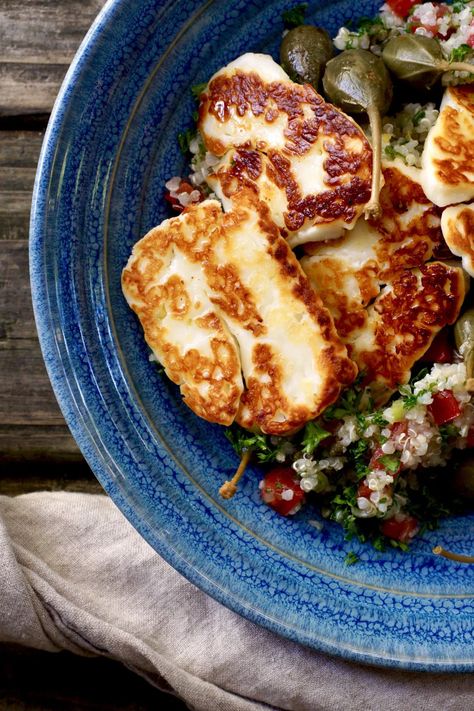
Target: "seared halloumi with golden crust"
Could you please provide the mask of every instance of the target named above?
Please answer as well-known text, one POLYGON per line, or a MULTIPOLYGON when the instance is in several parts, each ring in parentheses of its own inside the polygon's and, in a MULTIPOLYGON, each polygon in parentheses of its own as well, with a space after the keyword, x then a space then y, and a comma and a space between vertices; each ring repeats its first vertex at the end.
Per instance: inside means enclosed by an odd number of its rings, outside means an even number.
POLYGON ((444 210, 441 219, 441 227, 445 241, 452 253, 462 259, 462 265, 466 272, 472 277, 474 277, 474 203, 469 205, 463 204, 449 207, 444 210))
POLYGON ((207 281, 200 262, 207 252, 212 241, 219 233, 218 222, 222 214, 218 202, 209 201, 186 212, 181 216, 167 220, 151 231, 136 244, 122 276, 122 288, 128 303, 138 316, 143 328, 146 341, 172 381, 179 385, 185 402, 197 414, 210 421, 228 425, 233 422, 238 411, 244 387, 241 372, 240 356, 236 342, 211 300, 207 281))
POLYGON ((292 246, 313 240, 339 237, 343 230, 352 228, 370 198, 372 150, 362 131, 353 120, 327 102, 309 85, 300 85, 292 82, 283 70, 268 55, 246 54, 223 68, 213 76, 201 97, 198 126, 207 150, 223 158, 207 181, 227 209, 235 202, 234 195, 243 185, 252 186, 259 198, 268 205, 273 220, 292 246))
POLYGON ((167 220, 137 243, 122 278, 124 294, 142 323, 146 340, 172 380, 179 384, 186 403, 199 415, 208 420, 228 425, 234 420, 246 428, 279 435, 294 431, 318 415, 337 398, 342 387, 351 383, 357 372, 337 334, 330 315, 312 289, 296 258, 270 218, 266 206, 256 201, 253 191, 243 190, 233 212, 223 213, 217 200, 209 200, 189 208, 180 216, 167 220))
POLYGON ((440 108, 439 117, 427 136, 422 156, 422 185, 426 195, 433 203, 441 207, 474 199, 474 86, 469 84, 461 86, 451 86, 446 89, 440 108))
POLYGON ((409 380, 411 367, 426 351, 441 328, 454 323, 462 306, 465 295, 465 283, 462 269, 449 266, 441 262, 431 262, 417 269, 404 270, 385 286, 373 304, 368 307, 366 324, 359 330, 352 333, 348 344, 351 355, 365 375, 366 382, 371 384, 376 401, 384 401, 397 386, 409 380))
POLYGON ((339 335, 345 340, 350 337, 352 332, 363 327, 367 319, 367 305, 379 294, 381 285, 390 282, 399 271, 421 265, 431 258, 443 241, 440 228, 439 210, 426 198, 420 185, 420 171, 409 167, 399 160, 382 165, 385 183, 380 195, 382 214, 381 218, 366 220, 361 218, 353 230, 347 233, 340 240, 323 243, 319 242, 305 245, 306 256, 300 261, 304 270, 334 318, 339 335))

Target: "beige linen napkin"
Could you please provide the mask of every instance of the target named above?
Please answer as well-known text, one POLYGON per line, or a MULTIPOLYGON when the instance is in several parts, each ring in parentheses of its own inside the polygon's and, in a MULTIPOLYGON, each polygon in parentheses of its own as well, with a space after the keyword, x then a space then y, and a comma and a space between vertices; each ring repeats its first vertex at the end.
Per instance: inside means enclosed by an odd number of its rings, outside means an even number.
POLYGON ((273 708, 295 711, 402 711, 465 710, 474 708, 474 677, 468 674, 447 675, 399 672, 358 665, 320 654, 285 640, 249 622, 214 601, 180 576, 148 546, 106 496, 68 493, 32 493, 14 498, 0 497, 0 639, 52 651, 66 649, 76 653, 104 655, 120 661, 162 689, 172 689, 197 711, 260 711, 273 708))

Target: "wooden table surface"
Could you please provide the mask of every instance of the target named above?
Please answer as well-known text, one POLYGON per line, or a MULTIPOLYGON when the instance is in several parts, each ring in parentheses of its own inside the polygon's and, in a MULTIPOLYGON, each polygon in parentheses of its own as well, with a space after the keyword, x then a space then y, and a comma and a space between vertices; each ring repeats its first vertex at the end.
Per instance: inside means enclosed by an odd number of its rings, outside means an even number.
MULTIPOLYGON (((49 115, 63 78, 79 44, 106 0, 0 0, 0 472, 0 494, 14 495, 36 490, 68 490, 100 493, 101 488, 83 458, 65 423, 51 388, 41 354, 32 311, 28 269, 28 239, 31 198, 37 162, 49 115)), ((64 653, 52 654, 0 645, 0 709, 45 711, 58 710, 102 709, 136 711, 144 709, 185 709, 182 703, 155 690, 140 678, 110 660, 81 658, 64 653)))

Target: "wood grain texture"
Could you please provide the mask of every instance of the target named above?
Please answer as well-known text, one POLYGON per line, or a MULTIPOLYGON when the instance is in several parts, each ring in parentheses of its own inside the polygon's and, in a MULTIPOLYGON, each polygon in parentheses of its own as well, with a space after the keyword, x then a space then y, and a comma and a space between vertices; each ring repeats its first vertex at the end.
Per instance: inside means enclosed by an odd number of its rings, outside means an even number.
POLYGON ((42 113, 50 111, 68 67, 81 41, 106 0, 22 0, 0 0, 0 116, 42 113))
POLYGON ((80 452, 65 423, 53 393, 44 365, 38 341, 31 300, 28 264, 28 235, 31 198, 37 162, 43 138, 42 132, 0 131, 0 461, 31 460, 36 461, 47 458, 53 461, 76 461, 81 459, 80 452))
POLYGON ((37 164, 43 139, 43 132, 33 131, 0 131, 0 239, 19 240, 28 240, 31 200, 37 164))

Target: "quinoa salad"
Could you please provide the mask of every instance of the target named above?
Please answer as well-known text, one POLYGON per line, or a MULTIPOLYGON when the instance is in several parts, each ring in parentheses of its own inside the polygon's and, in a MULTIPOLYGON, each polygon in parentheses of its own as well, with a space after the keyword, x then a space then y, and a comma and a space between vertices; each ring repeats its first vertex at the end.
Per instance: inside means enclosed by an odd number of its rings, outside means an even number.
MULTIPOLYGON (((262 502, 284 516, 296 515, 304 505, 312 507, 314 527, 322 528, 328 520, 342 525, 348 537, 371 542, 379 551, 391 546, 406 551, 413 538, 437 526, 440 519, 470 510, 474 495, 474 460, 468 456, 474 445, 474 311, 471 307, 469 272, 464 274, 466 292, 455 315, 433 334, 403 378, 381 396, 359 363, 357 378, 318 416, 283 436, 234 423, 226 428, 226 436, 242 461, 234 478, 220 489, 226 499, 234 494, 250 460, 257 464, 261 472, 259 487, 262 502)), ((444 69, 431 92, 412 90, 393 76, 394 92, 381 111, 381 163, 387 187, 389 170, 421 170, 425 144, 440 116, 442 94, 447 87, 463 87, 474 79, 474 0, 448 3, 414 3, 409 0, 394 0, 381 6, 375 18, 361 20, 358 26, 342 26, 331 40, 334 55, 349 50, 366 50, 379 60, 392 39, 402 37, 421 37, 436 41, 444 69), (467 70, 472 62, 473 74, 467 70)), ((180 148, 190 159, 189 175, 171 177, 164 186, 171 213, 184 215, 207 200, 223 200, 212 179, 223 158, 215 154, 200 132, 191 128, 179 135, 180 148)), ((439 259, 461 271, 467 262, 459 252, 437 243, 424 261, 439 259)), ((290 30, 304 26, 308 5, 299 5, 284 14, 283 42, 290 30)), ((360 113, 353 116, 373 146, 373 127, 360 113)), ((430 214, 431 223, 439 230, 441 211, 435 204, 430 214)), ((389 295, 396 287, 382 275, 379 280, 389 295)), ((198 102, 207 88, 206 83, 192 88, 198 102)), ((283 64, 291 79, 304 83, 283 64)), ((330 257, 332 238, 323 242, 330 257)), ((321 253, 320 241, 310 257, 321 253)), ((355 556, 348 554, 347 563, 357 562, 355 556)), ((329 87, 327 69, 323 85, 329 87)), ((298 259, 301 247, 295 242, 298 259)), ((372 308, 368 297, 366 309, 372 308)))

